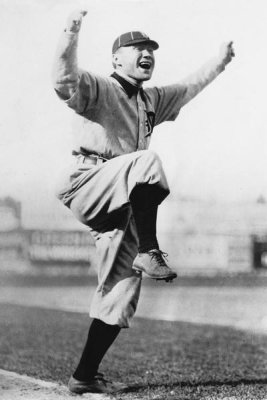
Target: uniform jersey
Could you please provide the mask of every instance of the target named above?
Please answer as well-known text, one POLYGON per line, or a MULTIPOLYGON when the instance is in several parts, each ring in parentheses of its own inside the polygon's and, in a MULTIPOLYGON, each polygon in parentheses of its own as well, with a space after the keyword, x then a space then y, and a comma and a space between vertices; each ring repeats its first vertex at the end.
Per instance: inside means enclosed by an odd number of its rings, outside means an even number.
POLYGON ((89 153, 96 152, 108 159, 121 155, 148 148, 154 126, 166 121, 174 120, 179 113, 186 88, 180 84, 142 89, 133 93, 127 86, 127 82, 115 73, 109 78, 101 77, 85 71, 80 71, 78 85, 75 94, 65 103, 83 118, 79 118, 75 124, 74 139, 74 151, 79 152, 83 150, 89 153))

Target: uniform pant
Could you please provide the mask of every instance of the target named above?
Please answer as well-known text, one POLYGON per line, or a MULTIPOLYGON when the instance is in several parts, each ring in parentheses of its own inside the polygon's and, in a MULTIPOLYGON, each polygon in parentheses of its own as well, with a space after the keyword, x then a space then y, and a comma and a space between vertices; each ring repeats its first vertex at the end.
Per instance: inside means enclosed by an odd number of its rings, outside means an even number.
POLYGON ((99 319, 108 324, 116 324, 123 328, 129 327, 129 323, 136 310, 141 288, 141 276, 132 269, 132 263, 138 251, 138 241, 135 224, 129 200, 130 195, 136 186, 144 184, 154 185, 157 189, 156 194, 158 205, 169 193, 168 184, 159 157, 151 150, 142 150, 117 157, 99 165, 92 165, 82 158, 70 168, 60 185, 60 189, 57 193, 58 197, 74 214, 83 224, 87 225, 95 241, 98 258, 98 285, 90 306, 90 317, 99 319))

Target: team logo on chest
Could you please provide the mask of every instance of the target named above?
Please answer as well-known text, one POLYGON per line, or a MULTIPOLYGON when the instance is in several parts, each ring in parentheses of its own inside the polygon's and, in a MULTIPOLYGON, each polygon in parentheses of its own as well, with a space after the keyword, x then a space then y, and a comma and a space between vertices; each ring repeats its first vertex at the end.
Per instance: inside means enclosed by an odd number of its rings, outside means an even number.
POLYGON ((151 135, 153 131, 155 118, 155 114, 152 112, 146 112, 146 118, 145 122, 146 130, 146 135, 144 136, 148 136, 151 135))

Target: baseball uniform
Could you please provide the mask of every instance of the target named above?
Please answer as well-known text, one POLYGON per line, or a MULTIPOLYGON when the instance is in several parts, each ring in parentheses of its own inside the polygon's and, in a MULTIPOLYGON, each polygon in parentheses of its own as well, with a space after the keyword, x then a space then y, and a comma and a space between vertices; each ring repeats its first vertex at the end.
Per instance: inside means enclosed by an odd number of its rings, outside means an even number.
MULTIPOLYGON (((99 260, 98 271, 98 286, 91 304, 90 316, 101 320, 108 324, 127 327, 136 309, 141 287, 141 276, 132 270, 132 263, 138 251, 136 229, 129 200, 130 194, 137 185, 146 183, 157 188, 157 201, 159 205, 170 192, 159 156, 148 149, 154 127, 165 121, 173 121, 178 116, 180 109, 206 86, 224 69, 224 65, 216 59, 179 84, 137 90, 117 73, 105 78, 79 69, 75 93, 66 101, 60 92, 64 84, 56 75, 54 87, 58 94, 77 115, 73 133, 74 142, 73 151, 76 156, 73 163, 63 176, 57 194, 60 200, 71 209, 75 216, 88 227, 95 240, 99 260), (99 156, 96 163, 91 162, 94 155, 99 156)), ((75 34, 65 33, 62 38, 63 42, 75 42, 75 34)), ((57 63, 63 62, 58 58, 57 63)))

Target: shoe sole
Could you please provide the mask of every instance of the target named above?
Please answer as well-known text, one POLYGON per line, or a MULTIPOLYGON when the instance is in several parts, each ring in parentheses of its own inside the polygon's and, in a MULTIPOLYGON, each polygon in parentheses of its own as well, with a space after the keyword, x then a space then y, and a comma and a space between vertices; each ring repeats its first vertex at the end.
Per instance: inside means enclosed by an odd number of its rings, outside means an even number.
POLYGON ((118 393, 128 390, 128 386, 124 384, 120 383, 114 383, 107 386, 101 384, 96 382, 94 383, 89 383, 77 381, 73 381, 72 377, 68 383, 68 388, 70 392, 75 394, 92 393, 103 393, 107 394, 118 393))
POLYGON ((104 390, 99 388, 93 387, 79 388, 75 387, 77 388, 70 387, 68 386, 69 391, 74 394, 82 394, 87 393, 102 394, 100 393, 106 394, 108 394, 124 392, 128 389, 127 385, 125 388, 116 389, 104 390))
POLYGON ((165 280, 167 282, 172 282, 173 280, 173 279, 177 278, 177 274, 176 273, 170 274, 172 275, 167 275, 157 276, 149 274, 141 268, 139 267, 134 266, 131 268, 137 272, 142 273, 142 272, 146 274, 149 278, 157 280, 165 280))

